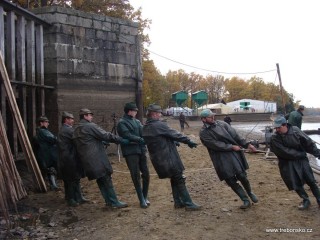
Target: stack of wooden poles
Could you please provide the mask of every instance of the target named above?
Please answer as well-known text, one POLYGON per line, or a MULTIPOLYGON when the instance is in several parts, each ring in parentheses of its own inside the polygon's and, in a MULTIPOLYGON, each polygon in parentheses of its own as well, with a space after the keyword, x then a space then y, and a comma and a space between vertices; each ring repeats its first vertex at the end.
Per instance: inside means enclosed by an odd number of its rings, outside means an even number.
POLYGON ((0 208, 2 213, 6 220, 10 219, 9 218, 9 208, 15 208, 16 210, 16 205, 17 201, 27 196, 27 194, 23 186, 22 181, 16 168, 11 150, 8 141, 1 113, 0 114, 0 197, 0 208))
MULTIPOLYGON (((16 168, 11 150, 9 145, 1 113, 0 115, 0 209, 4 217, 8 220, 9 214, 9 207, 16 207, 17 201, 28 195, 23 187, 21 179, 16 168)), ((0 51, 0 79, 2 84, 3 84, 13 118, 18 130, 18 135, 19 139, 29 171, 33 174, 33 179, 40 191, 45 192, 47 191, 45 183, 35 157, 24 125, 21 116, 15 97, 2 56, 0 51)))

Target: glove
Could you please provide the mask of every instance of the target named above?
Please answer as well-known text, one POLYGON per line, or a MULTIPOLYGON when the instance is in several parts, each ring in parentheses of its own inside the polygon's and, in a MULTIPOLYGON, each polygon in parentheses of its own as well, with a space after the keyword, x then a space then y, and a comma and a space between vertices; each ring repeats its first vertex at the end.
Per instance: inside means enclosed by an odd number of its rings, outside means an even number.
POLYGON ((138 142, 140 145, 145 145, 146 144, 143 138, 140 138, 138 142))
POLYGON ((187 143, 190 148, 196 148, 198 144, 192 141, 190 141, 187 143))
POLYGON ((180 143, 175 141, 174 142, 175 146, 179 147, 180 145, 180 143))
POLYGON ((130 143, 131 142, 127 139, 121 138, 119 141, 120 144, 123 145, 129 145, 130 143))

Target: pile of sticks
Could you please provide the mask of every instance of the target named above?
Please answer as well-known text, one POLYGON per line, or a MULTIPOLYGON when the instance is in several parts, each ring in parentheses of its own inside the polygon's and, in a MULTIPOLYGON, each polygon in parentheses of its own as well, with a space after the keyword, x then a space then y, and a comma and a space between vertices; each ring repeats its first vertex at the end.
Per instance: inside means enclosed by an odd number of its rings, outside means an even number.
POLYGON ((5 219, 8 220, 9 218, 9 208, 15 208, 16 210, 16 205, 17 201, 27 196, 27 194, 23 186, 22 181, 18 172, 15 165, 14 160, 8 141, 1 113, 0 114, 0 197, 0 209, 5 219))
MULTIPOLYGON (((2 117, 0 113, 0 209, 3 214, 2 214, 8 221, 9 213, 9 207, 16 207, 17 201, 28 195, 23 187, 21 179, 17 171, 8 141, 2 117)), ((45 192, 47 191, 45 183, 36 160, 24 125, 21 116, 13 91, 3 59, 1 52, 0 53, 0 79, 5 91, 6 96, 8 100, 13 120, 17 127, 19 140, 29 169, 33 173, 33 178, 40 191, 45 192)))

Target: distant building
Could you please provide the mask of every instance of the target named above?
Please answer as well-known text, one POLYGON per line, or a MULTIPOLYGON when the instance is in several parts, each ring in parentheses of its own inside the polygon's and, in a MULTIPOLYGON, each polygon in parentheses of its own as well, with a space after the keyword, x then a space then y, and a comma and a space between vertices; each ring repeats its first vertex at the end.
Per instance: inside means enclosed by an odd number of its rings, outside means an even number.
POLYGON ((193 109, 186 107, 170 107, 172 108, 168 108, 164 110, 163 114, 169 116, 179 116, 181 112, 183 112, 185 116, 192 116, 193 114, 193 109))
POLYGON ((277 103, 275 102, 265 101, 249 99, 242 99, 237 101, 229 102, 228 101, 227 106, 231 107, 233 110, 233 112, 251 112, 268 113, 268 112, 272 113, 276 113, 277 109, 277 103))
POLYGON ((198 114, 204 109, 209 109, 213 112, 219 114, 229 114, 234 112, 233 108, 229 106, 222 103, 216 103, 214 104, 208 104, 201 106, 203 107, 198 108, 198 114))

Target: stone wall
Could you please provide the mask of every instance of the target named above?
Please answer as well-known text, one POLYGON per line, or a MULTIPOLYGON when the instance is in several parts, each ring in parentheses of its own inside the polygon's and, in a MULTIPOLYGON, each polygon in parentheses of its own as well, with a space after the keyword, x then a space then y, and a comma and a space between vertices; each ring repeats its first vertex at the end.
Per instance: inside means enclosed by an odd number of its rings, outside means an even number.
POLYGON ((44 29, 44 52, 45 84, 54 86, 56 90, 46 91, 46 114, 50 120, 50 129, 56 133, 61 125, 61 115, 63 111, 68 111, 74 114, 77 123, 79 108, 88 108, 94 112, 94 121, 105 129, 111 131, 113 124, 112 113, 119 117, 123 114, 123 106, 127 101, 136 101, 137 72, 140 54, 138 49, 138 24, 130 21, 77 11, 72 9, 57 7, 48 7, 33 10, 36 15, 52 25, 49 29, 44 29))

